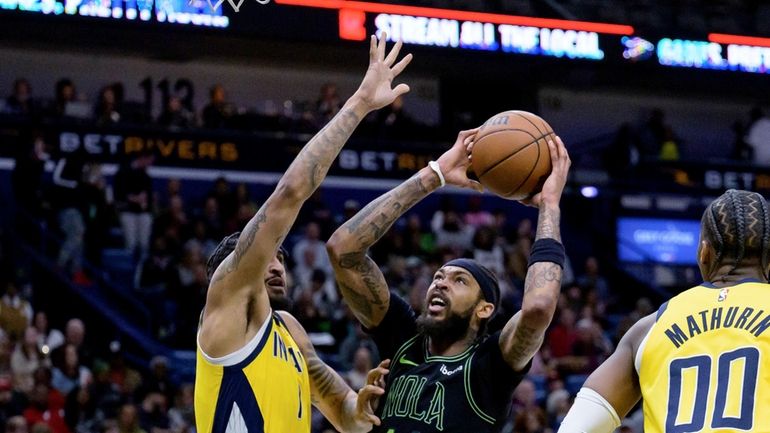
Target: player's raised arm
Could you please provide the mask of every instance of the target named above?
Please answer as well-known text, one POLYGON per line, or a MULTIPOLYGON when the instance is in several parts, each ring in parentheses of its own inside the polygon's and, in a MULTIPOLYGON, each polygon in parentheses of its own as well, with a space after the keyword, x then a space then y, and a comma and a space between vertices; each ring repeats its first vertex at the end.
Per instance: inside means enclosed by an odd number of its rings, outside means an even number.
POLYGON ((539 211, 536 239, 531 251, 530 264, 526 277, 521 311, 512 317, 502 331, 499 342, 501 350, 508 364, 517 371, 523 369, 541 346, 545 333, 553 317, 560 292, 564 254, 560 232, 560 209, 559 204, 571 162, 565 147, 557 136, 554 142, 549 139, 548 143, 553 168, 541 191, 531 200, 531 204, 537 206, 539 211))
MULTIPOLYGON (((212 277, 211 289, 220 285, 230 291, 249 287, 262 281, 265 268, 275 255, 278 247, 292 226, 303 203, 312 195, 326 175, 332 163, 361 120, 370 112, 390 104, 398 96, 407 92, 410 88, 404 83, 392 88, 392 82, 403 70, 411 60, 411 53, 396 63, 401 44, 397 44, 387 56, 385 51, 386 37, 378 41, 372 36, 370 46, 368 70, 359 88, 330 122, 308 142, 281 178, 275 190, 244 229, 233 252, 223 261, 212 277)), ((209 302, 216 302, 217 290, 209 290, 209 302)))
POLYGON ((454 145, 433 164, 434 168, 426 167, 396 188, 381 196, 369 204, 337 230, 328 241, 327 247, 341 293, 357 318, 364 326, 371 328, 377 326, 383 319, 389 307, 389 290, 383 275, 379 268, 366 254, 368 249, 382 237, 397 219, 430 193, 442 186, 442 181, 452 185, 480 190, 481 186, 477 183, 468 179, 466 173, 469 164, 468 148, 478 129, 460 132, 454 145))

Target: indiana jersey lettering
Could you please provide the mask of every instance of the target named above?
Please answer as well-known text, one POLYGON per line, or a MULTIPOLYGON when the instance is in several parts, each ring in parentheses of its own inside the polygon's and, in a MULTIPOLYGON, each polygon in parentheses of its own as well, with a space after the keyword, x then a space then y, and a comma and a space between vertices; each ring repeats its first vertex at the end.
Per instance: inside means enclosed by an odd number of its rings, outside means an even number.
POLYGON ((252 340, 241 350, 222 358, 210 358, 198 346, 195 391, 195 408, 197 429, 199 433, 261 433, 310 432, 310 391, 306 363, 297 345, 279 316, 273 312, 265 322, 252 340))
POLYGON ((643 397, 645 433, 675 433, 739 430, 770 432, 770 417, 765 415, 770 403, 770 342, 770 285, 747 280, 731 287, 719 289, 707 284, 690 289, 673 298, 659 310, 657 319, 637 352, 636 365, 643 397))

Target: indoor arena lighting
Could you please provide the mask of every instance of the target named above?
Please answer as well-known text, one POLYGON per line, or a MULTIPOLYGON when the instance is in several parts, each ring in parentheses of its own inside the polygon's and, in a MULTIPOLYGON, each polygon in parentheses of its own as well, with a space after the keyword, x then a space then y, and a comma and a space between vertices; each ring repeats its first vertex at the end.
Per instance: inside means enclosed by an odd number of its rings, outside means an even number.
POLYGON ((501 14, 412 6, 341 0, 275 0, 276 4, 291 6, 298 6, 315 8, 358 11, 372 13, 406 15, 463 21, 473 21, 500 24, 592 32, 617 35, 631 35, 635 32, 633 26, 625 25, 578 21, 518 16, 501 14))
POLYGON ((583 186, 580 191, 582 196, 583 196, 587 198, 594 198, 598 196, 598 190, 596 187, 592 186, 583 186))

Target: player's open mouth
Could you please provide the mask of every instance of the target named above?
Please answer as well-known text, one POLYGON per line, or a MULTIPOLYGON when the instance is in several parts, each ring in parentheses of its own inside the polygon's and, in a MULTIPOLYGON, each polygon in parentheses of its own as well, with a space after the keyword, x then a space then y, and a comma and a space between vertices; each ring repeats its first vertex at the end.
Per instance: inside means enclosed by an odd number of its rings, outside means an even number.
POLYGON ((448 302, 439 295, 435 293, 430 299, 428 305, 428 309, 430 313, 439 313, 443 311, 447 306, 448 302))

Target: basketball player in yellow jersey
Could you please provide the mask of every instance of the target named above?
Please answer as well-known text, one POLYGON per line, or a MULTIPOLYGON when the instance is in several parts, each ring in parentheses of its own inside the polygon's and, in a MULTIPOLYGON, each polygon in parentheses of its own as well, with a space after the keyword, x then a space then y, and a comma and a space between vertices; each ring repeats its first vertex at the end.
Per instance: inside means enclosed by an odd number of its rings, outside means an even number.
POLYGON ((589 377, 559 429, 560 433, 585 432, 612 432, 642 397, 645 433, 725 432, 734 431, 770 432, 770 382, 770 296, 768 255, 770 251, 770 216, 767 203, 761 195, 747 191, 729 190, 709 205, 702 218, 698 263, 705 282, 672 298, 655 313, 638 321, 621 340, 614 354, 589 377))
POLYGON ((280 245, 292 226, 302 205, 318 187, 335 158, 358 124, 371 111, 384 107, 409 90, 405 83, 392 88, 392 82, 412 59, 409 54, 396 64, 400 43, 386 56, 384 34, 379 43, 374 36, 371 40, 368 70, 359 88, 338 113, 304 148, 286 171, 273 192, 242 232, 228 236, 217 248, 208 263, 209 289, 199 329, 194 403, 198 433, 310 433, 311 401, 339 431, 364 432, 380 421, 372 413, 368 400, 384 392, 369 385, 357 396, 335 372, 319 359, 301 325, 284 309, 287 302, 285 273, 280 245))

